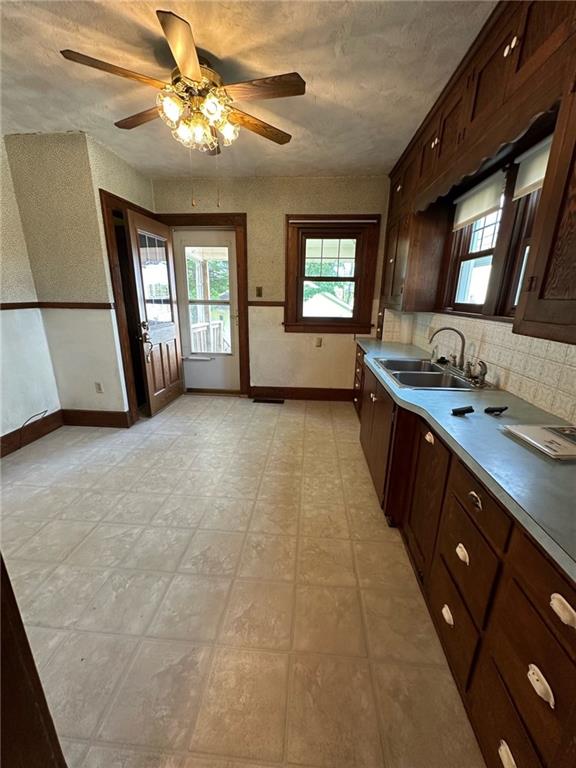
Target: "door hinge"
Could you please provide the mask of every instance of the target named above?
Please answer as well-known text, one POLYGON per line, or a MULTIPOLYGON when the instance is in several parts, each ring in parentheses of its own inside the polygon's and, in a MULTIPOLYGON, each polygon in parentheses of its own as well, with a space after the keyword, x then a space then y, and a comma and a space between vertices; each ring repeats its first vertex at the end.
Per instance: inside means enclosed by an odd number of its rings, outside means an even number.
POLYGON ((538 277, 537 275, 533 275, 528 278, 528 279, 525 291, 528 292, 532 292, 536 290, 538 277))

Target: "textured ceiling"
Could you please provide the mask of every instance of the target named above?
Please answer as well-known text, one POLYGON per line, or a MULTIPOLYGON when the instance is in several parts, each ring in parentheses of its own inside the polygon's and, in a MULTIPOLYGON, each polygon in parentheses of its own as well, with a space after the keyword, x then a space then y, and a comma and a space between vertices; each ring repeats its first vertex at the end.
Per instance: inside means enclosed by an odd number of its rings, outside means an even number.
POLYGON ((263 0, 248 2, 149 2, 45 0, 38 2, 2 2, 2 133, 86 131, 142 172, 152 176, 349 175, 370 175, 388 173, 495 5, 491 2, 379 1, 319 2, 263 0), (58 51, 67 47, 160 78, 166 78, 173 64, 154 12, 157 7, 175 11, 191 21, 197 44, 227 82, 297 70, 307 82, 307 95, 287 99, 247 103, 243 108, 293 134, 292 143, 281 147, 246 131, 216 159, 185 149, 172 139, 168 128, 159 120, 127 132, 114 128, 113 121, 154 105, 155 89, 65 61, 58 51))

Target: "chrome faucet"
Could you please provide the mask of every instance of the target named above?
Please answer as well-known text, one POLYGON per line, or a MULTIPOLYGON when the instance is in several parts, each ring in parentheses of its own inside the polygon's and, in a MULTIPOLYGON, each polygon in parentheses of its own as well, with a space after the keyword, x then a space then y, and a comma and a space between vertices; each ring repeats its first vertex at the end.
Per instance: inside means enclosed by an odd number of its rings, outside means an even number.
POLYGON ((464 370, 464 363, 465 343, 466 345, 464 334, 459 330, 455 328, 451 327, 441 327, 432 333, 429 338, 429 343, 431 343, 435 336, 442 331, 449 330, 454 332, 460 337, 461 343, 460 353, 459 355, 457 367, 461 370, 464 370))

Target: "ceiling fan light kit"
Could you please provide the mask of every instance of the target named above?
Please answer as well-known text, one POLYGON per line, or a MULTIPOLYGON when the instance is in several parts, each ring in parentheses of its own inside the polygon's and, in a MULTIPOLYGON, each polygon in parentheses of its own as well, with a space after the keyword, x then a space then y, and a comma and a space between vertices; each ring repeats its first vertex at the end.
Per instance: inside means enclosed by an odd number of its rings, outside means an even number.
POLYGON ((168 84, 164 82, 70 50, 60 51, 66 59, 160 89, 156 99, 156 106, 116 122, 116 126, 122 129, 131 129, 160 117, 171 130, 174 138, 183 145, 213 155, 220 154, 220 143, 228 147, 236 140, 241 126, 279 144, 289 143, 291 135, 233 106, 234 100, 268 99, 305 94, 305 81, 295 72, 228 85, 224 85, 220 76, 206 60, 198 57, 190 24, 184 19, 171 12, 158 10, 157 16, 177 65, 168 84))

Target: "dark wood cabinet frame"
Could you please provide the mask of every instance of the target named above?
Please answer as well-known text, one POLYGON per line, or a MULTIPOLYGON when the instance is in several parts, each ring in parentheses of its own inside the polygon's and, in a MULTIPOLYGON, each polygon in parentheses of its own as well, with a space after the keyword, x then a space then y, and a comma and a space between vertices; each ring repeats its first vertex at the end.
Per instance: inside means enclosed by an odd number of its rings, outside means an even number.
POLYGON ((247 242, 247 218, 245 213, 154 213, 125 199, 104 190, 99 189, 102 209, 112 285, 128 404, 129 427, 139 419, 138 400, 130 344, 129 328, 113 220, 114 210, 121 210, 126 220, 126 211, 131 210, 156 220, 170 227, 205 227, 235 229, 239 322, 240 394, 249 394, 250 381, 248 324, 247 242))
POLYGON ((365 215, 301 215, 287 214, 286 219, 286 292, 284 328, 286 332, 320 333, 370 333, 372 326, 371 320, 381 220, 380 214, 365 215), (340 280, 354 282, 356 287, 353 318, 303 317, 302 313, 305 254, 305 238, 310 237, 344 237, 356 238, 358 245, 354 278, 314 277, 317 282, 340 280))

